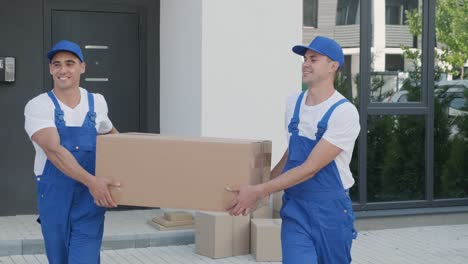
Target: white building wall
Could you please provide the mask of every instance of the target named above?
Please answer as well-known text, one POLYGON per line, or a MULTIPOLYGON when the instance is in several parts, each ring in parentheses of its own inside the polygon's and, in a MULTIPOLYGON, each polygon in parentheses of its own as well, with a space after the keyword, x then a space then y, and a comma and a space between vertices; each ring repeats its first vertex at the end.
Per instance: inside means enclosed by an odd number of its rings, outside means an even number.
POLYGON ((202 94, 201 69, 202 55, 201 51, 202 35, 202 21, 201 12, 202 0, 160 0, 160 134, 188 136, 199 136, 201 133, 201 112, 202 94))
POLYGON ((302 42, 302 0, 253 0, 177 0, 161 0, 161 133, 216 137, 263 139, 273 141, 273 162, 278 161, 286 148, 286 135, 284 127, 284 102, 289 93, 301 90, 301 59, 291 51, 292 46, 302 42), (175 119, 172 115, 174 110, 184 109, 184 113, 178 111, 175 119), (192 45, 193 40, 200 42, 192 45))

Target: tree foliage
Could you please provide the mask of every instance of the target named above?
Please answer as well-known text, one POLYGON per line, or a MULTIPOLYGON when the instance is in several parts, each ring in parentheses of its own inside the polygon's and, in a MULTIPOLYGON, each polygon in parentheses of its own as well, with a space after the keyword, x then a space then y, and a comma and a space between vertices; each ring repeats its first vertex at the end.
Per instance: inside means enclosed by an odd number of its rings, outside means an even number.
MULTIPOLYGON (((468 59, 468 0, 436 0, 436 19, 435 23, 436 37, 436 41, 441 45, 438 45, 442 52, 440 54, 439 59, 448 64, 442 65, 444 71, 456 75, 460 74, 460 78, 463 79, 464 75, 464 65, 468 59)), ((407 23, 410 27, 410 31, 414 36, 422 36, 422 15, 420 10, 415 9, 415 10, 407 12, 408 19, 407 23)))

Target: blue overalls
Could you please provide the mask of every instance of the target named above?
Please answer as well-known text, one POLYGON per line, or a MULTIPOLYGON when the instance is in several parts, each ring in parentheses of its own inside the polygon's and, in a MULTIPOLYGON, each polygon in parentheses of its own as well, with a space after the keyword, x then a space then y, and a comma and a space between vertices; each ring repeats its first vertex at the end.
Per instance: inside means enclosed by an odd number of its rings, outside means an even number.
MULTIPOLYGON (((91 264, 100 263, 100 253, 103 231, 105 209, 96 205, 87 187, 81 183, 65 175, 47 159, 43 174, 36 177, 38 200, 39 219, 45 243, 47 256, 50 264, 69 264, 82 263, 91 264)), ((55 96, 52 92, 47 92, 55 106, 55 122, 60 138, 61 145, 71 152, 81 166, 91 174, 95 173, 95 155, 97 131, 95 125, 94 99, 92 94, 88 93, 89 110, 81 127, 66 127, 64 119, 64 115, 55 96)))
MULTIPOLYGON (((281 236, 282 244, 283 264, 351 264, 351 249, 352 239, 356 238, 357 233, 354 229, 354 215, 350 198, 342 183, 335 161, 333 161, 324 167, 313 177, 301 183, 286 189, 283 196, 283 205, 280 212, 282 220, 281 236)), ((291 134, 289 145, 288 159, 283 171, 285 172, 304 163, 312 150, 326 131, 329 118, 336 107, 349 100, 343 99, 335 103, 326 113, 317 125, 318 130, 315 141, 299 135, 298 127, 300 106, 304 95, 304 91, 299 97, 296 103, 293 116, 287 128, 291 134)))

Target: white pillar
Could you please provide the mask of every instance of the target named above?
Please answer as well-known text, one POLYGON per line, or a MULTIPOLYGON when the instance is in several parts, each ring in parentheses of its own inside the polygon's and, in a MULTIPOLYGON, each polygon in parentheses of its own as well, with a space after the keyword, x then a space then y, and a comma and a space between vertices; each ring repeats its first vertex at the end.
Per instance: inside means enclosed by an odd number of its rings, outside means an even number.
POLYGON ((284 125, 284 106, 287 95, 301 89, 301 58, 291 52, 292 45, 302 44, 302 0, 297 0, 161 0, 161 133, 201 136, 258 139, 273 140, 273 162, 277 162, 286 148, 286 135, 284 125))
POLYGON ((385 52, 386 38, 385 31, 386 33, 385 14, 385 1, 376 0, 372 1, 373 7, 373 44, 372 42, 373 50, 373 71, 385 71, 385 52))
POLYGON ((161 134, 189 136, 201 136, 201 110, 202 96, 201 89, 202 85, 201 78, 202 52, 202 0, 160 0, 160 130, 161 134))

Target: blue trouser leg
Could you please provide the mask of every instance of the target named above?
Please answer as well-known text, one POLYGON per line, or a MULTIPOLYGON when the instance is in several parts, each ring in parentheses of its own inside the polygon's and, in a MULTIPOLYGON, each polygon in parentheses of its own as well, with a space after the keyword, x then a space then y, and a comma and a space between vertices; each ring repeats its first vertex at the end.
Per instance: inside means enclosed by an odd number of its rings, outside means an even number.
POLYGON ((41 229, 43 234, 46 252, 50 264, 60 264, 67 263, 68 256, 69 230, 69 212, 72 195, 69 194, 72 189, 69 184, 65 184, 55 183, 44 177, 41 178, 44 180, 38 182, 38 198, 39 216, 41 224, 41 229))
POLYGON ((283 206, 280 213, 282 218, 281 235, 283 262, 283 264, 300 264, 304 263, 317 264, 317 253, 315 247, 314 242, 310 233, 310 225, 307 219, 307 214, 305 206, 302 201, 288 198, 284 195, 283 200, 283 206))
POLYGON ((307 234, 300 224, 293 219, 289 218, 284 218, 282 222, 281 235, 282 246, 283 264, 306 264, 304 263, 317 264, 317 254, 315 249, 314 244, 309 234, 307 234))
POLYGON ((355 238, 354 221, 354 217, 352 209, 352 205, 349 197, 337 199, 321 201, 313 204, 318 210, 314 220, 317 224, 317 227, 313 229, 313 235, 319 243, 316 246, 318 254, 318 263, 345 264, 351 263, 351 246, 353 238, 355 238))
POLYGON ((45 223, 44 219, 41 219, 41 227, 44 239, 46 251, 46 254, 50 264, 60 264, 67 263, 67 255, 68 247, 66 239, 67 236, 63 233, 65 228, 62 226, 56 226, 43 223, 45 223))
POLYGON ((38 194, 39 216, 46 249, 46 253, 50 264, 75 264, 73 263, 93 264, 100 263, 99 259, 103 230, 105 209, 95 205, 92 197, 87 188, 80 184, 76 184, 67 180, 50 178, 42 177, 42 181, 38 181, 38 194))
POLYGON ((87 189, 83 187, 75 189, 75 196, 73 206, 71 212, 71 226, 70 243, 68 261, 69 264, 96 264, 100 263, 100 251, 102 240, 104 221, 104 209, 96 206, 93 201, 92 197, 87 189))
POLYGON ((284 204, 281 210, 282 223, 281 238, 282 242, 283 264, 290 264, 308 263, 312 264, 347 264, 351 263, 351 246, 354 235, 352 206, 348 198, 344 198, 331 200, 311 201, 307 201, 288 198, 283 200, 284 204))

